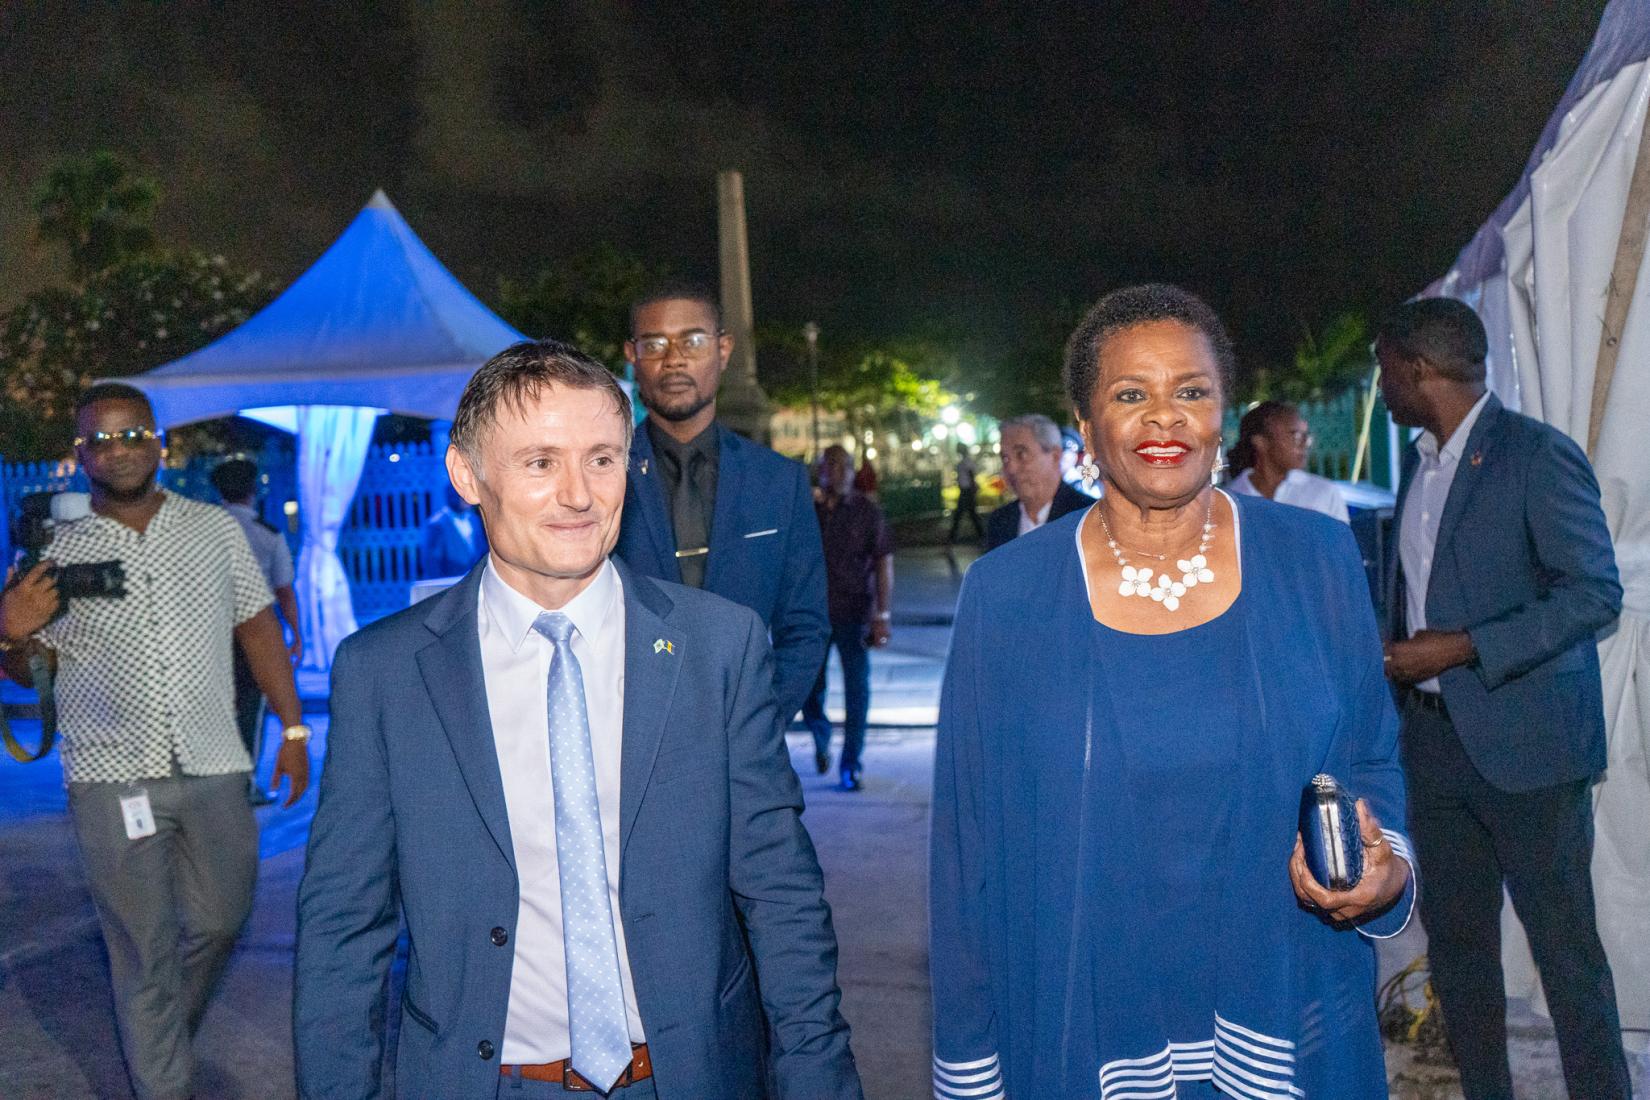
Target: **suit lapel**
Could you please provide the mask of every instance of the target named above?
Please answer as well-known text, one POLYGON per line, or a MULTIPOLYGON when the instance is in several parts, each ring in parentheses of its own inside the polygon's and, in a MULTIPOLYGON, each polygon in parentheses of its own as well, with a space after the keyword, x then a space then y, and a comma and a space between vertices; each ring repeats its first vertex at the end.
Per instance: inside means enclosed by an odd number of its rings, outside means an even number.
POLYGON ((723 592, 724 571, 731 567, 730 560, 736 556, 730 552, 745 533, 739 520, 739 508, 742 497, 743 451, 748 444, 729 429, 717 423, 716 429, 719 437, 717 482, 704 589, 713 592, 723 592))
POLYGON ((664 621, 673 605, 668 596, 656 585, 615 559, 622 582, 625 606, 625 667, 621 764, 621 853, 628 841, 650 778, 669 714, 683 657, 684 634, 664 621))
POLYGON ((1491 444, 1494 424, 1501 411, 1500 401, 1492 394, 1481 411, 1468 437, 1457 466, 1440 520, 1434 558, 1435 571, 1441 550, 1452 538, 1454 530, 1467 503, 1480 482, 1485 452, 1491 444))
POLYGON ((644 422, 635 429, 631 451, 631 465, 627 487, 627 507, 634 505, 646 537, 652 545, 661 575, 666 579, 680 582, 680 567, 675 555, 676 547, 674 533, 669 519, 665 493, 656 457, 644 422))
POLYGON ((479 814, 513 872, 515 865, 505 799, 487 703, 477 624, 477 604, 483 564, 476 566, 462 582, 435 599, 435 604, 424 625, 437 635, 435 642, 418 651, 416 660, 432 702, 450 742, 464 780, 479 814))

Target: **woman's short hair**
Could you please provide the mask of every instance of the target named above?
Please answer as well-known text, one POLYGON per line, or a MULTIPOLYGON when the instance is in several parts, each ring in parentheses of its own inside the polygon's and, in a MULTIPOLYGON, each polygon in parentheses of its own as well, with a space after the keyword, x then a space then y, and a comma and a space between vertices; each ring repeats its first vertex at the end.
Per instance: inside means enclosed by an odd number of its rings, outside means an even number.
POLYGON ((1259 403, 1245 413, 1240 421, 1238 438, 1228 454, 1229 474, 1233 478, 1255 465, 1254 438, 1268 433, 1274 424, 1285 419, 1292 421, 1300 416, 1298 407, 1287 402, 1268 400, 1259 403))
POLYGON ((555 386, 571 389, 599 390, 607 393, 625 425, 625 443, 628 450, 634 431, 631 401, 609 369, 573 346, 554 339, 520 342, 496 354, 474 373, 462 393, 450 434, 450 441, 474 467, 479 461, 482 438, 496 421, 501 404, 521 410, 546 387, 555 386))
POLYGON ((1196 294, 1174 285, 1158 283, 1133 286, 1107 293, 1088 312, 1067 341, 1063 376, 1068 398, 1081 420, 1090 418, 1090 403, 1099 379, 1098 361, 1106 340, 1118 332, 1136 325, 1168 320, 1178 322, 1203 332, 1214 354, 1223 396, 1231 391, 1236 358, 1230 335, 1214 310, 1196 294))

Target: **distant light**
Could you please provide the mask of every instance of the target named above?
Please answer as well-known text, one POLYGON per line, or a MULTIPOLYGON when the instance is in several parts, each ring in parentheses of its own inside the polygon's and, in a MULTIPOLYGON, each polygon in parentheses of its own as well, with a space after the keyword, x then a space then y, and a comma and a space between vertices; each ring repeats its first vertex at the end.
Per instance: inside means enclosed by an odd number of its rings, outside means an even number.
POLYGON ((910 444, 911 449, 915 452, 920 452, 923 448, 922 439, 918 438, 912 440, 910 444))
POLYGON ((298 502, 295 500, 288 500, 283 504, 283 514, 289 517, 295 517, 298 513, 298 502))
POLYGON ((959 441, 966 445, 973 445, 977 442, 978 434, 973 424, 967 421, 956 424, 955 433, 959 441))
POLYGON ((960 411, 956 405, 947 405, 941 411, 941 419, 948 425, 955 425, 959 422, 961 415, 960 411))
POLYGON ((866 460, 873 460, 877 458, 878 452, 874 446, 867 446, 864 452, 866 460))
POLYGON ((400 461, 402 456, 399 452, 392 452, 389 456, 389 461, 393 463, 400 461))
POLYGON ((944 423, 933 426, 932 431, 932 435, 937 440, 945 440, 949 434, 949 430, 944 423))

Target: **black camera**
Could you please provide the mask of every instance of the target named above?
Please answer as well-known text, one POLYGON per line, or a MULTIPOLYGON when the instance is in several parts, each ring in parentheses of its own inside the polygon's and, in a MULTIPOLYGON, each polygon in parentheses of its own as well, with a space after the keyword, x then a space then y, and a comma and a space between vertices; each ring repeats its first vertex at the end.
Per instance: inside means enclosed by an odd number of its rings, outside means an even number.
MULTIPOLYGON (((12 544, 23 551, 13 583, 39 563, 52 539, 52 533, 56 526, 84 517, 91 512, 86 494, 73 493, 35 492, 21 497, 18 514, 11 529, 12 544)), ((56 580, 61 603, 60 615, 70 600, 80 598, 123 598, 126 594, 124 565, 117 560, 57 565, 50 571, 56 580)))

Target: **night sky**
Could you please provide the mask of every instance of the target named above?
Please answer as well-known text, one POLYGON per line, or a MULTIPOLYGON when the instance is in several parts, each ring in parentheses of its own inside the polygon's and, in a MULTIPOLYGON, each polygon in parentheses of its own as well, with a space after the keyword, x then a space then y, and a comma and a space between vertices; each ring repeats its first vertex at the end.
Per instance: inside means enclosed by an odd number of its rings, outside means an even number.
POLYGON ((13 4, 0 12, 0 307, 61 273, 30 237, 29 190, 56 156, 105 146, 128 153, 164 184, 161 230, 169 242, 221 253, 284 284, 319 254, 378 185, 387 190, 420 235, 485 300, 495 300, 499 274, 524 274, 604 240, 689 276, 715 276, 714 172, 728 166, 745 171, 758 323, 821 322, 826 334, 875 339, 922 331, 949 334, 974 362, 1013 366, 1045 331, 1110 287, 1147 278, 1181 281, 1207 295, 1233 325, 1247 369, 1286 359, 1301 329, 1352 308, 1374 316, 1437 277, 1510 187, 1590 39, 1604 4, 911 4, 673 3, 340 5, 291 3, 136 5, 13 4))

